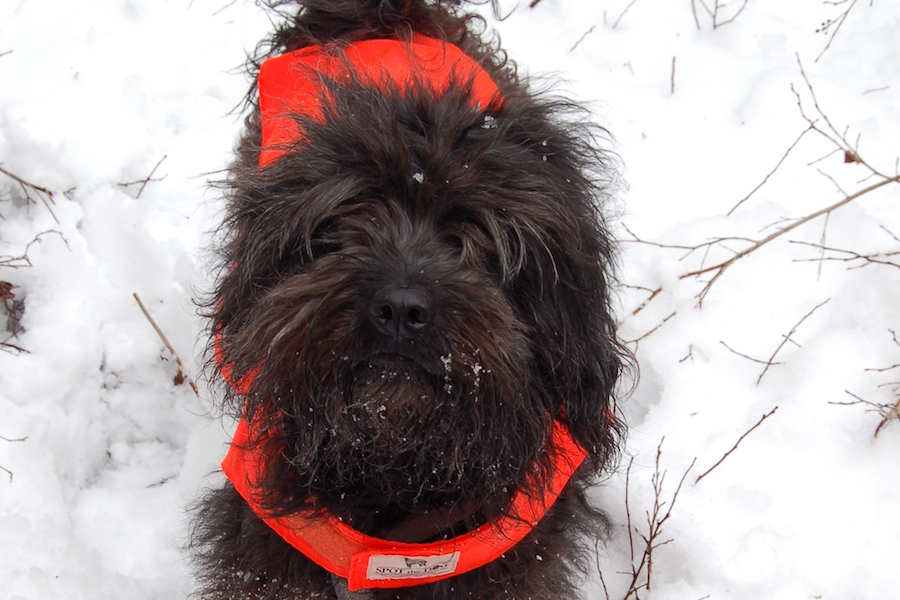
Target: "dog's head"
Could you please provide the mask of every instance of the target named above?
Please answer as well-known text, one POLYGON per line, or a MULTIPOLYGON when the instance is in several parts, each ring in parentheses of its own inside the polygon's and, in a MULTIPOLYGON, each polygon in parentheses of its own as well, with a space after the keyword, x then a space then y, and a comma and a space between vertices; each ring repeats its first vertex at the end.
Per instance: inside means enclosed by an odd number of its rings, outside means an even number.
POLYGON ((238 412, 278 433, 266 485, 280 510, 316 502, 413 511, 454 503, 478 502, 486 513, 499 512, 512 489, 551 464, 550 433, 554 419, 564 421, 599 469, 614 451, 618 427, 611 404, 623 361, 608 305, 612 248, 600 208, 606 194, 607 160, 578 109, 567 103, 537 98, 506 69, 492 65, 452 70, 440 85, 420 73, 408 78, 379 77, 377 86, 352 63, 352 47, 322 50, 340 60, 344 70, 318 74, 315 110, 293 111, 288 119, 292 131, 275 151, 267 142, 267 114, 254 109, 229 178, 229 212, 223 228, 223 269, 213 302, 212 330, 217 340, 217 371, 225 370, 238 391, 229 387, 225 400, 238 412), (497 90, 487 105, 472 82, 484 72, 497 90))

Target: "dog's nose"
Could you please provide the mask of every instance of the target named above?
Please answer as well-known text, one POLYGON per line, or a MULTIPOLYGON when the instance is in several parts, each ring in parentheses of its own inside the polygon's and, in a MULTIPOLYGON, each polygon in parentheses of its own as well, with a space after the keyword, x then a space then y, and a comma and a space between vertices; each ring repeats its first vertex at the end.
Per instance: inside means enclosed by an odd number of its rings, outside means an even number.
POLYGON ((419 288, 406 286, 390 285, 382 288, 373 296, 369 309, 369 317, 379 331, 386 335, 399 338, 415 336, 424 329, 432 320, 434 316, 433 304, 428 294, 419 288))

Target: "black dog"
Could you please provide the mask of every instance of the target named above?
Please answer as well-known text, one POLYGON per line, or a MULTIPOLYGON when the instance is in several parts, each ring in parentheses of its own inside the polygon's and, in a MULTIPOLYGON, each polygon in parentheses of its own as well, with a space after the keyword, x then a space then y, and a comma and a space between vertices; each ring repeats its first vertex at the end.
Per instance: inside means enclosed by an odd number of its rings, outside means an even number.
POLYGON ((600 211, 612 170, 578 107, 533 94, 495 45, 479 37, 484 21, 462 12, 454 0, 269 0, 286 22, 258 50, 245 133, 226 184, 230 207, 222 231, 222 271, 210 308, 215 374, 227 383, 222 406, 241 420, 223 469, 230 481, 199 502, 191 537, 203 598, 548 599, 575 598, 580 575, 588 568, 583 542, 604 533, 605 519, 585 498, 585 490, 615 458, 622 427, 614 415, 613 393, 627 354, 618 343, 608 301, 612 246, 600 211))

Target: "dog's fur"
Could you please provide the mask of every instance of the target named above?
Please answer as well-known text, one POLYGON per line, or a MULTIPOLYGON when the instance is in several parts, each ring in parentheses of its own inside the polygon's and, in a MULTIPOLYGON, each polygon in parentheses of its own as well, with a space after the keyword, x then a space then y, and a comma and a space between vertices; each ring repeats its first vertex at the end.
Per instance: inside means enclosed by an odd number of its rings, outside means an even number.
MULTIPOLYGON (((627 355, 616 338, 608 297, 613 250, 601 210, 612 175, 609 157, 597 148, 598 130, 585 125, 585 113, 570 103, 535 95, 495 45, 482 39, 483 21, 461 12, 455 1, 371 0, 306 0, 261 47, 256 60, 312 45, 391 37, 405 40, 414 32, 455 43, 488 71, 504 96, 500 111, 488 117, 471 109, 463 81, 438 98, 427 88, 377 90, 358 82, 329 83, 325 122, 299 117, 307 142, 265 168, 259 166, 261 124, 254 88, 250 94, 246 130, 227 180, 228 214, 222 228, 222 272, 209 306, 212 333, 220 335, 222 353, 211 370, 230 364, 234 380, 260 369, 246 395, 224 386, 224 410, 279 432, 266 452, 277 457, 261 484, 274 514, 308 510, 311 503, 370 535, 416 542, 460 533, 502 515, 512 493, 537 471, 538 488, 553 471, 548 439, 553 417, 561 419, 590 456, 538 527, 503 558, 474 571, 424 586, 376 591, 365 597, 378 599, 507 598, 555 600, 578 597, 579 573, 589 569, 580 540, 597 538, 607 526, 602 514, 585 500, 585 490, 615 458, 623 427, 615 416, 613 395, 627 355), (401 289, 420 305, 403 336, 385 335, 372 300, 401 289), (427 523, 425 513, 458 515, 421 526, 411 538, 403 523, 427 523)), ((190 538, 203 599, 335 599, 336 591, 329 574, 288 545, 249 509, 229 482, 200 500, 190 538)), ((294 2, 269 1, 282 14, 294 2)))

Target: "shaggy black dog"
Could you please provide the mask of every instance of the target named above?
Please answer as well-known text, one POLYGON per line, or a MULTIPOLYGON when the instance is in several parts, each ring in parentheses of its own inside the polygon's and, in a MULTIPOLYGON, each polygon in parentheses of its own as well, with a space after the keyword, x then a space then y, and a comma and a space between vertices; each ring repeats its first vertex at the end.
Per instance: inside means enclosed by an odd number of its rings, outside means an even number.
POLYGON ((223 468, 230 480, 198 503, 191 540, 203 598, 573 599, 586 564, 584 543, 604 533, 604 515, 586 502, 585 491, 615 458, 622 431, 612 398, 627 355, 617 341, 608 290, 613 250, 601 210, 611 179, 610 163, 578 107, 533 93, 495 43, 482 39, 483 20, 464 13, 453 0, 269 0, 284 22, 257 51, 246 129, 227 180, 228 213, 222 229, 222 271, 210 305, 214 376, 226 383, 222 407, 241 421, 223 468))

